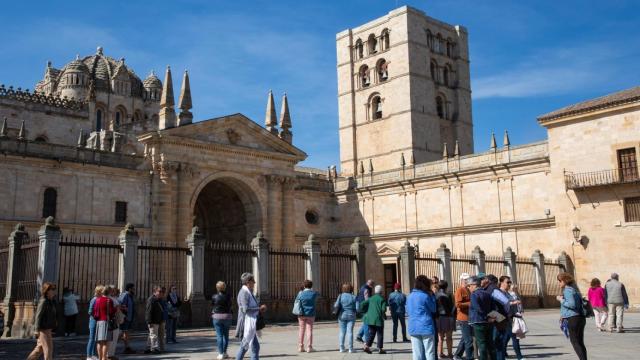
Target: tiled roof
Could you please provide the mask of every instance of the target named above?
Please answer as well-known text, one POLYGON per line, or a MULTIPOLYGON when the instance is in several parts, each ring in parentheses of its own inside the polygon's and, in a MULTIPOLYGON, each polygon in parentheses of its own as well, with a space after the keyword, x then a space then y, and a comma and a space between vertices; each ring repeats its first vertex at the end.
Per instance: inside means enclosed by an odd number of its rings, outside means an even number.
POLYGON ((589 112, 633 102, 640 101, 640 86, 632 88, 597 98, 571 105, 540 116, 536 119, 541 123, 551 120, 577 114, 589 112))

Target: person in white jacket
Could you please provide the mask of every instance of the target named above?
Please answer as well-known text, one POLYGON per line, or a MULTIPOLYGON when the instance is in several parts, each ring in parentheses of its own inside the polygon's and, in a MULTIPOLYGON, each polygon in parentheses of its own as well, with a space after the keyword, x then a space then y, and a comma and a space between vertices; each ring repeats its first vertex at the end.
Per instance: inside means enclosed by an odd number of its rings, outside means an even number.
POLYGON ((65 326, 65 336, 75 336, 76 334, 75 328, 76 324, 76 318, 78 313, 78 309, 77 302, 80 298, 77 294, 74 293, 73 289, 65 287, 63 290, 63 302, 64 306, 65 326))
POLYGON ((511 308, 511 312, 513 315, 513 325, 511 335, 511 339, 513 348, 516 354, 518 360, 523 358, 521 351, 520 344, 519 340, 525 337, 525 333, 527 332, 526 326, 523 319, 523 306, 520 297, 518 293, 518 284, 512 284, 508 292, 510 298, 511 308))

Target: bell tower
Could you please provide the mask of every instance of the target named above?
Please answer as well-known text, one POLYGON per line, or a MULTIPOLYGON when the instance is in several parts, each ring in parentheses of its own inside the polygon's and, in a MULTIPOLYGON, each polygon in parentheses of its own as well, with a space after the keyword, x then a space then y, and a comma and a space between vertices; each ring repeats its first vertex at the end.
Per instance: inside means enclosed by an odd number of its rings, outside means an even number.
POLYGON ((412 159, 417 164, 441 159, 445 142, 453 150, 453 145, 458 142, 460 156, 473 153, 473 143, 469 62, 467 32, 464 27, 449 25, 429 17, 422 11, 406 6, 391 11, 386 15, 355 28, 345 30, 337 34, 337 59, 341 171, 344 176, 357 175, 363 167, 359 164, 372 164, 371 168, 378 172, 400 167, 403 159, 412 159))

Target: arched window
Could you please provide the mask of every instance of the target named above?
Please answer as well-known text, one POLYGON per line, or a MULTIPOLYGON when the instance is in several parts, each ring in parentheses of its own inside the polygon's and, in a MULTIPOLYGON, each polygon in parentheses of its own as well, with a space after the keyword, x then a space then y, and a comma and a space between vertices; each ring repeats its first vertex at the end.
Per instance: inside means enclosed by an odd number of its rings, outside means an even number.
POLYGON ((447 65, 445 65, 443 69, 443 82, 445 86, 449 86, 449 69, 447 65))
POLYGON ((138 122, 142 120, 142 116, 140 112, 141 111, 136 110, 134 113, 132 121, 134 122, 138 122))
POLYGON ((382 111, 382 101, 380 96, 378 95, 377 95, 372 98, 371 103, 370 105, 372 114, 371 118, 375 120, 377 119, 381 119, 383 114, 382 111))
POLYGON ((57 192, 53 187, 45 189, 43 198, 42 217, 45 218, 50 216, 54 217, 56 216, 57 198, 57 192))
POLYGON ((115 118, 115 126, 118 127, 120 126, 121 120, 121 113, 120 111, 116 111, 115 118))
POLYGON ((427 32, 427 45, 429 49, 433 51, 434 41, 433 35, 428 29, 427 32))
POLYGON ((362 40, 358 39, 356 42, 355 48, 356 50, 356 58, 358 59, 362 59, 364 56, 364 46, 362 40))
POLYGON ((386 81, 388 78, 388 64, 384 59, 380 59, 377 64, 376 67, 379 81, 386 81))
POLYGON ((437 64, 435 61, 431 61, 430 64, 430 73, 433 81, 436 82, 438 81, 437 76, 437 68, 438 70, 437 64))
POLYGON ((369 54, 373 54, 377 53, 378 49, 378 40, 377 40, 375 35, 374 34, 370 34, 367 43, 368 41, 368 48, 369 54))
POLYGON ((96 131, 101 131, 102 129, 102 116, 103 114, 101 109, 98 109, 96 113, 96 131))
POLYGON ((39 136, 34 139, 34 142, 45 143, 47 142, 47 140, 45 136, 43 135, 41 135, 39 136))
POLYGON ((382 50, 385 51, 389 49, 390 47, 389 29, 384 29, 382 32, 381 36, 382 46, 382 50))
POLYGON ((370 85, 369 70, 368 66, 367 65, 363 65, 360 69, 359 74, 361 87, 367 87, 370 85))
POLYGON ((443 39, 441 35, 441 34, 438 33, 436 37, 436 41, 434 45, 435 45, 435 49, 434 51, 438 53, 443 53, 444 49, 443 50, 444 44, 443 39))
POLYGON ((443 99, 441 96, 437 96, 436 99, 436 109, 438 117, 442 119, 445 119, 445 104, 443 99))
POLYGON ((446 55, 449 57, 453 57, 453 47, 454 47, 453 43, 451 39, 447 39, 446 44, 446 55))

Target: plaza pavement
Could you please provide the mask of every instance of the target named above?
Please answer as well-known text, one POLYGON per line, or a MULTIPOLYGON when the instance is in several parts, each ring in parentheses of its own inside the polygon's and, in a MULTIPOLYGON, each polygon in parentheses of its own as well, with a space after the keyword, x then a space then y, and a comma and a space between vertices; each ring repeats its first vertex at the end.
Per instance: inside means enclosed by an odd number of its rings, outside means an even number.
MULTIPOLYGON (((314 333, 314 346, 317 351, 309 354, 305 353, 301 354, 296 352, 297 326, 288 324, 270 326, 263 331, 261 358, 268 359, 292 359, 296 358, 315 359, 411 359, 410 343, 393 343, 391 335, 391 320, 385 324, 385 349, 388 355, 368 354, 362 352, 361 344, 357 343, 357 354, 343 354, 338 352, 337 341, 338 331, 337 324, 330 322, 323 322, 316 325, 314 333)), ((520 343, 526 359, 576 359, 570 344, 558 328, 558 310, 527 311, 526 320, 531 332, 520 343)), ((584 335, 590 359, 640 359, 640 313, 626 313, 624 321, 626 332, 622 334, 597 332, 592 318, 588 320, 584 335)), ((119 359, 216 359, 214 330, 206 329, 189 329, 179 331, 178 338, 179 344, 168 344, 166 353, 159 355, 148 355, 141 353, 137 355, 121 355, 119 359)), ((86 335, 73 338, 55 338, 56 359, 86 359, 83 355, 86 344, 86 335)), ((34 340, 0 340, 0 360, 25 359, 34 344, 34 340)), ((143 333, 135 335, 134 348, 141 350, 145 348, 145 338, 143 333)), ((230 345, 229 354, 234 356, 237 349, 237 342, 233 341, 230 345)), ((459 339, 459 333, 454 333, 454 349, 459 339)), ((511 346, 508 353, 513 354, 511 346)))

